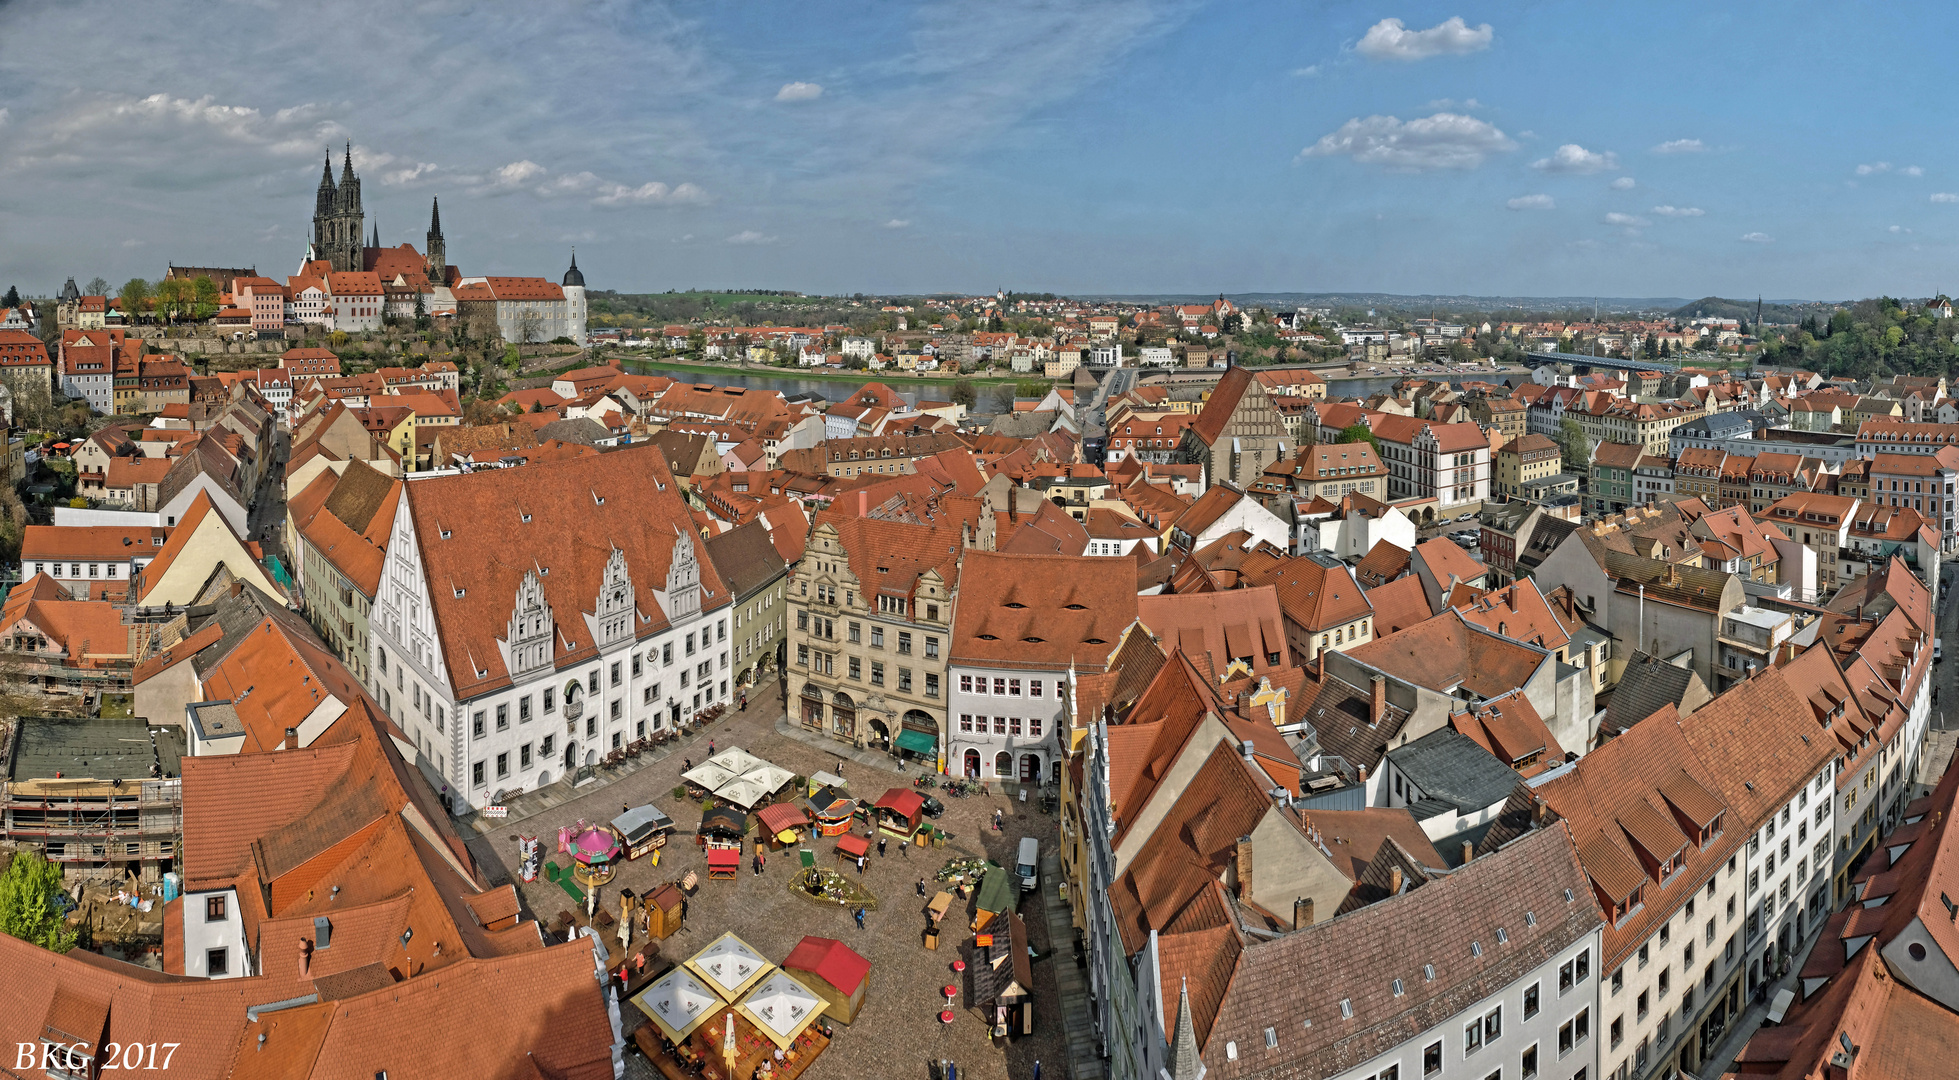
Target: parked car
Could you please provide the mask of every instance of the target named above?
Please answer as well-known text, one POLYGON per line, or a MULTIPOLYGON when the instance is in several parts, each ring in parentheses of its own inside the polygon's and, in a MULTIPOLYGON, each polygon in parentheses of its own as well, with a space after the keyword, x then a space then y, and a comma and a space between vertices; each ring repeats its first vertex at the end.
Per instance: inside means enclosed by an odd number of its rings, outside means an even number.
POLYGON ((941 801, 934 797, 927 795, 923 797, 922 810, 926 816, 935 819, 941 817, 947 808, 941 801))
POLYGON ((1477 515, 1472 511, 1467 511, 1458 515, 1454 520, 1459 522, 1473 519, 1477 515))

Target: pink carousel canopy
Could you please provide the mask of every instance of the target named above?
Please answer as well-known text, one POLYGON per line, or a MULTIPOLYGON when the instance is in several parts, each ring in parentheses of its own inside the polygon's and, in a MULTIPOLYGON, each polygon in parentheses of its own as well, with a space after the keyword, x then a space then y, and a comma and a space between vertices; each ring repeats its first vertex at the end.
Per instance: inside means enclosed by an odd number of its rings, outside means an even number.
POLYGON ((594 826, 581 830, 574 830, 566 842, 567 851, 573 859, 584 865, 605 864, 617 859, 623 850, 617 835, 613 830, 600 826, 594 826))

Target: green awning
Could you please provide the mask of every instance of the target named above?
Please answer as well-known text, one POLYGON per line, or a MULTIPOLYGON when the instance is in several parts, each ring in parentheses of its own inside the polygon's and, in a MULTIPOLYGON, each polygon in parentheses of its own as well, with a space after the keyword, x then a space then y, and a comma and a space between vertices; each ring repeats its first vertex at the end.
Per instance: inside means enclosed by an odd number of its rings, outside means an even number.
POLYGON ((926 755, 936 756, 938 743, 935 735, 915 729, 902 729, 896 737, 895 744, 898 749, 926 755))

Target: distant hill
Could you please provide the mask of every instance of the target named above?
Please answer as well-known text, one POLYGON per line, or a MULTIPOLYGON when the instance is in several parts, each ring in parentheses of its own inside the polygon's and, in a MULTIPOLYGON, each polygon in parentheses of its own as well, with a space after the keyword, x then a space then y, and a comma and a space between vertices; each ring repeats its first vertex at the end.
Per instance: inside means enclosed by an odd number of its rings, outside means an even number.
MULTIPOLYGON (((1757 301, 1734 300, 1711 296, 1684 304, 1668 313, 1670 318, 1684 320, 1701 317, 1745 319, 1751 322, 1755 321, 1757 301)), ((1761 317, 1764 322, 1774 323, 1797 324, 1808 315, 1820 312, 1827 314, 1839 305, 1831 302, 1785 302, 1761 302, 1761 317)))

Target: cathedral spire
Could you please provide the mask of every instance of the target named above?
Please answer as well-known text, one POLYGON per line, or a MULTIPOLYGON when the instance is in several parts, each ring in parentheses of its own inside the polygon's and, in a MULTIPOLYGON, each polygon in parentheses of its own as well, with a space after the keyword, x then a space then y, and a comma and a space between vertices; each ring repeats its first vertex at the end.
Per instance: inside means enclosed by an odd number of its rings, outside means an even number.
POLYGON ((331 168, 330 146, 326 151, 321 184, 322 189, 331 190, 334 186, 331 168))
POLYGON ((432 198, 432 213, 430 231, 432 236, 441 236, 441 230, 439 216, 439 196, 432 198))
POLYGON ((431 224, 427 235, 425 261, 428 279, 432 283, 440 285, 446 283, 446 253, 439 215, 439 196, 432 199, 431 224))
POLYGON ((342 183, 344 184, 354 177, 351 164, 351 143, 349 140, 346 145, 345 154, 343 161, 342 183))

